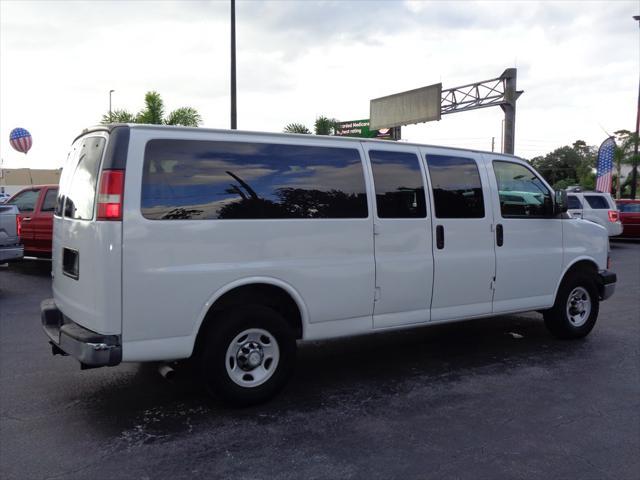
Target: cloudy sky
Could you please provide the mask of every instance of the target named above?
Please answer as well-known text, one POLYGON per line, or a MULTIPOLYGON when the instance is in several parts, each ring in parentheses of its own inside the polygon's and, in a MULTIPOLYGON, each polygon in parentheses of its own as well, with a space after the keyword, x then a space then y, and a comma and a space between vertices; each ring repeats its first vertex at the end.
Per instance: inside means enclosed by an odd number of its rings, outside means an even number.
MULTIPOLYGON (((516 154, 528 159, 579 139, 598 145, 612 130, 635 128, 640 56, 640 31, 632 16, 640 14, 639 1, 494 2, 448 1, 237 1, 238 101, 238 128, 247 130, 280 131, 288 122, 301 122, 311 127, 318 114, 345 120, 368 118, 370 99, 439 82, 448 88, 499 76, 506 67, 518 68, 518 88, 525 91, 517 103, 516 154)), ((62 165, 71 141, 84 127, 98 123, 108 109, 109 89, 114 89, 112 108, 141 109, 145 91, 160 91, 168 111, 181 106, 194 106, 202 115, 205 127, 229 128, 229 1, 0 1, 0 156, 5 167, 55 168, 62 165), (27 157, 11 149, 8 138, 12 127, 25 127, 33 134, 33 146, 27 157)), ((403 137, 411 141, 490 150, 492 136, 500 146, 502 111, 497 107, 446 116, 440 121, 403 128, 403 137)))

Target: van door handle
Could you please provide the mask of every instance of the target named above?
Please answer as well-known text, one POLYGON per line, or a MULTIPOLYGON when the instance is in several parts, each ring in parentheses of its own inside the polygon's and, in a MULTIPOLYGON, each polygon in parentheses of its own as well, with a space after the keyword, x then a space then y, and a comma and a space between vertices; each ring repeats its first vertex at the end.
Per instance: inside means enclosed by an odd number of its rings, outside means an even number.
POLYGON ((503 237, 503 227, 501 224, 497 224, 496 227, 496 238, 497 246, 499 247, 503 246, 503 242, 504 238, 503 237))
POLYGON ((436 227, 436 243, 437 249, 443 249, 444 247, 444 228, 441 224, 436 227))

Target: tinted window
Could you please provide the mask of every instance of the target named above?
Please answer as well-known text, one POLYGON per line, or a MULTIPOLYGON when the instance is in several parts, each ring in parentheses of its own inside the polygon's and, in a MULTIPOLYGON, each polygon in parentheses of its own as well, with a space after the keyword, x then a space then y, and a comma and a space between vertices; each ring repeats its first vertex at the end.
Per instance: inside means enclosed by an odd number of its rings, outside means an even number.
POLYGON ((98 174, 105 143, 104 137, 86 137, 75 142, 71 155, 73 160, 65 165, 65 169, 75 167, 72 174, 66 177, 63 169, 63 175, 65 182, 61 177, 61 194, 59 198, 56 213, 58 213, 64 201, 64 217, 87 220, 92 219, 98 174), (66 191, 62 191, 63 184, 66 191))
POLYGON ((45 212, 54 211, 56 205, 56 201, 58 189, 49 189, 46 194, 40 211, 45 212))
POLYGON ((477 166, 474 160, 466 158, 435 155, 427 155, 427 162, 430 174, 434 196, 435 208, 435 215, 439 218, 484 218, 484 208, 481 182, 477 166))
POLYGON ((581 203, 579 199, 574 195, 569 195, 567 196, 568 200, 568 208, 571 209, 581 209, 583 208, 581 203))
POLYGON ((371 162, 375 186, 377 210, 379 218, 426 218, 426 209, 424 189, 418 157, 414 154, 408 153, 384 151, 370 151, 369 155, 371 162))
POLYGON ((35 210, 35 206, 39 197, 40 189, 34 190, 29 190, 21 192, 8 202, 7 203, 17 206, 21 213, 25 212, 29 212, 35 210))
POLYGON ((585 199, 592 209, 609 209, 611 208, 606 198, 602 196, 594 195, 584 195, 585 199))
POLYGON ((640 203, 635 204, 633 203, 618 203, 617 205, 618 207, 620 212, 631 213, 640 213, 640 203))
POLYGON ((360 155, 357 149, 253 143, 171 140, 151 140, 146 146, 143 177, 141 207, 143 215, 150 219, 258 219, 301 218, 363 218, 368 216, 364 176, 360 155))
POLYGON ((502 217, 542 217, 551 215, 553 211, 553 205, 550 192, 538 177, 530 170, 524 166, 516 163, 498 161, 494 161, 493 166, 498 186, 502 217))

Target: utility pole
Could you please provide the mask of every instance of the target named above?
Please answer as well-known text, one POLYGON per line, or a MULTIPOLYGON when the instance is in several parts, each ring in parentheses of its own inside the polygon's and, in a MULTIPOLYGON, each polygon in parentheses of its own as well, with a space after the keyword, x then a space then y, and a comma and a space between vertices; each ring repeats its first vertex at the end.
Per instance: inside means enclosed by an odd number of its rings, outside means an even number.
POLYGON ((112 89, 109 92, 109 120, 112 121, 112 93, 116 91, 112 89))
POLYGON ((495 150, 495 137, 492 137, 491 147, 491 151, 494 152, 495 150))
POLYGON ((237 117, 236 94, 236 43, 235 20, 235 0, 231 0, 231 129, 237 129, 237 117))
POLYGON ((504 152, 510 154, 514 154, 515 134, 515 124, 516 102, 517 98, 521 95, 516 91, 517 73, 517 69, 513 68, 504 70, 503 77, 505 79, 504 94, 504 102, 500 105, 503 110, 505 115, 504 122, 504 152))
MULTIPOLYGON (((635 135, 634 150, 633 165, 631 175, 631 198, 634 199, 636 198, 637 170, 638 166, 638 146, 639 138, 638 138, 640 126, 640 80, 639 78, 638 98, 637 111, 636 126, 635 135)), ((640 16, 633 16, 634 20, 638 21, 638 24, 640 28, 640 16)))

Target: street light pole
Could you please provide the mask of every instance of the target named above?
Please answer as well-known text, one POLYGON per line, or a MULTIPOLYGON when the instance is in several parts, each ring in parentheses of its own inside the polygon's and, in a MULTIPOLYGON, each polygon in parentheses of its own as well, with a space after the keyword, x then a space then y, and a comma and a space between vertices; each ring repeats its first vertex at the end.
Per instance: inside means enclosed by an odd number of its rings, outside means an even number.
MULTIPOLYGON (((640 77, 639 79, 638 97, 637 112, 636 125, 634 147, 634 152, 632 172, 631 179, 631 198, 634 199, 636 198, 637 170, 638 164, 638 147, 639 137, 638 139, 640 124, 640 77)), ((639 28, 640 26, 640 16, 633 16, 634 20, 638 21, 639 28)))
POLYGON ((236 45, 235 22, 235 0, 231 0, 231 129, 236 130, 237 128, 236 92, 236 45))
POLYGON ((112 90, 109 91, 109 120, 112 121, 112 93, 116 91, 112 89, 112 90))

